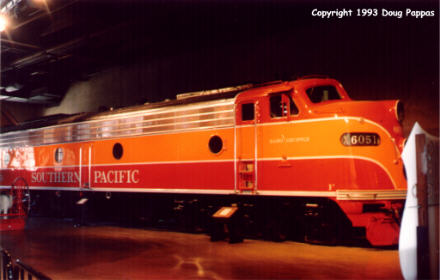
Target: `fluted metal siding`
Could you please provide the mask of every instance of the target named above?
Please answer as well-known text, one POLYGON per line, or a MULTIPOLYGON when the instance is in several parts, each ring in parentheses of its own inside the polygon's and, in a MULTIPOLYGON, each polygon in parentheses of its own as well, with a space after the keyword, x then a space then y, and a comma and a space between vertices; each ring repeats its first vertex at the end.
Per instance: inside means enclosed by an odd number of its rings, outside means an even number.
POLYGON ((200 129, 220 128, 233 126, 234 122, 234 99, 225 99, 200 103, 143 110, 125 113, 117 113, 100 117, 98 116, 82 122, 11 132, 0 135, 0 147, 36 146, 63 143, 101 140, 114 138, 178 132, 200 129))

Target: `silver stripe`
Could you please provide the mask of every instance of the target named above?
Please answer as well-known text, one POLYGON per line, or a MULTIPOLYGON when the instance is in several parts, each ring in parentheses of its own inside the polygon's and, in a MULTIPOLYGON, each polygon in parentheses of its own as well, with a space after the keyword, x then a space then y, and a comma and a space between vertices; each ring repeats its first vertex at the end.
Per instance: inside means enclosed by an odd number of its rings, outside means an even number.
MULTIPOLYGON (((254 168, 254 186, 253 190, 256 191, 258 191, 258 146, 259 141, 258 140, 257 120, 255 118, 254 123, 254 168)), ((259 101, 255 102, 255 113, 259 112, 259 101)))
MULTIPOLYGON (((194 189, 176 189, 146 188, 95 188, 91 189, 81 189, 81 191, 106 192, 113 192, 146 193, 184 193, 205 194, 234 194, 234 190, 216 190, 194 189)), ((65 191, 80 191, 80 188, 70 187, 61 187, 39 186, 28 187, 32 190, 38 190, 65 191)), ((0 185, 0 189, 8 189, 11 187, 1 186, 0 185)))
MULTIPOLYGON (((236 122, 237 124, 235 117, 236 119, 236 114, 234 114, 234 191, 237 191, 238 188, 237 183, 238 178, 237 169, 237 129, 236 122)), ((237 105, 235 103, 234 105, 234 111, 238 110, 237 109, 237 105)))
POLYGON ((333 191, 258 191, 259 194, 270 196, 284 196, 303 197, 335 197, 337 192, 333 191))
POLYGON ((88 187, 91 188, 92 186, 92 182, 91 178, 92 174, 91 170, 92 166, 92 146, 89 146, 89 152, 88 157, 89 155, 88 162, 88 185, 89 183, 88 187))
MULTIPOLYGON (((406 198, 406 190, 395 190, 357 191, 348 190, 326 191, 259 191, 255 193, 238 193, 233 190, 216 190, 194 189, 182 189, 142 188, 95 188, 91 189, 81 189, 81 191, 110 192, 127 192, 150 193, 183 193, 206 194, 226 194, 249 195, 277 196, 298 197, 336 197, 337 200, 350 200, 354 201, 365 200, 401 200, 406 198)), ((30 190, 50 190, 55 191, 59 190, 70 191, 79 191, 81 188, 73 187, 61 187, 39 186, 31 186, 30 190)), ((0 189, 10 189, 10 186, 0 186, 0 189)))
POLYGON ((102 116, 92 117, 90 122, 98 120, 110 120, 123 118, 137 116, 146 116, 153 115, 161 113, 171 113, 186 112, 191 109, 196 110, 211 108, 216 108, 229 105, 232 106, 236 100, 233 98, 229 99, 217 100, 214 101, 197 103, 185 105, 178 105, 167 107, 163 107, 151 109, 139 110, 132 112, 126 112, 118 113, 116 112, 110 116, 102 116))
MULTIPOLYGON (((232 123, 230 120, 226 120, 220 121, 216 120, 205 124, 201 123, 197 124, 188 127, 176 128, 173 124, 166 127, 168 129, 152 129, 149 131, 140 131, 136 133, 130 132, 115 134, 117 133, 108 133, 109 135, 102 136, 102 134, 94 135, 94 137, 83 136, 77 137, 74 139, 68 138, 60 139, 62 138, 52 139, 46 139, 43 141, 32 140, 34 141, 26 140, 12 142, 8 140, 8 143, 4 142, 0 142, 0 147, 6 147, 10 148, 14 147, 31 145, 29 146, 37 146, 55 144, 61 143, 78 142, 76 143, 82 142, 102 140, 107 140, 117 138, 137 137, 140 136, 154 135, 173 134, 181 132, 190 132, 202 130, 206 131, 210 130, 219 129, 232 128, 232 123)), ((6 141, 4 140, 0 138, 0 141, 6 141)))
MULTIPOLYGON (((148 134, 148 132, 157 132, 182 128, 205 127, 209 125, 232 125, 233 121, 232 110, 231 113, 223 117, 213 114, 213 117, 209 119, 194 119, 194 117, 183 119, 175 119, 166 121, 161 123, 159 122, 148 125, 138 125, 142 122, 138 122, 137 126, 132 123, 126 123, 95 127, 90 127, 75 129, 75 126, 66 130, 65 126, 57 129, 47 129, 36 132, 30 132, 26 133, 26 131, 15 137, 10 137, 6 134, 0 138, 3 141, 2 144, 21 144, 19 143, 27 144, 31 142, 46 144, 53 142, 71 142, 77 140, 87 140, 95 138, 100 139, 110 136, 126 136, 133 133, 142 134, 148 134)), ((80 127, 82 125, 76 125, 76 127, 80 127)))
POLYGON ((367 191, 359 190, 336 190, 336 196, 337 200, 398 200, 406 198, 407 190, 365 190, 367 191))
MULTIPOLYGON (((232 118, 232 110, 225 111, 220 111, 205 113, 192 114, 182 115, 180 119, 175 116, 163 118, 146 119, 146 117, 138 117, 142 120, 128 122, 126 121, 134 118, 128 118, 124 120, 121 120, 117 123, 114 122, 119 120, 109 121, 108 120, 98 123, 101 125, 88 126, 82 129, 80 125, 75 125, 81 129, 76 130, 76 135, 83 135, 90 132, 90 130, 94 130, 98 133, 105 133, 117 131, 124 131, 136 129, 137 130, 141 129, 144 130, 151 128, 177 124, 184 125, 192 123, 216 120, 222 121, 223 120, 232 118), (223 118, 219 118, 220 114, 225 116, 223 118), (212 116, 208 118, 207 116, 212 116)), ((70 130, 75 126, 71 126, 62 126, 55 129, 53 128, 48 128, 44 130, 44 137, 48 138, 51 137, 59 137, 60 132, 66 134, 72 139, 72 133, 70 130)), ((6 133, 3 140, 18 141, 28 141, 33 138, 37 138, 41 136, 38 133, 32 132, 24 136, 9 137, 6 133)))
POLYGON ((80 147, 79 150, 79 188, 81 188, 82 184, 81 180, 82 176, 82 147, 80 147))
POLYGON ((145 135, 150 135, 160 133, 172 133, 180 131, 187 131, 193 129, 207 129, 220 128, 233 125, 235 116, 234 109, 234 99, 212 102, 206 102, 194 104, 160 108, 124 113, 102 117, 98 117, 85 122, 57 125, 48 127, 3 133, 0 137, 0 147, 33 146, 54 144, 59 143, 89 141, 115 138, 145 135))

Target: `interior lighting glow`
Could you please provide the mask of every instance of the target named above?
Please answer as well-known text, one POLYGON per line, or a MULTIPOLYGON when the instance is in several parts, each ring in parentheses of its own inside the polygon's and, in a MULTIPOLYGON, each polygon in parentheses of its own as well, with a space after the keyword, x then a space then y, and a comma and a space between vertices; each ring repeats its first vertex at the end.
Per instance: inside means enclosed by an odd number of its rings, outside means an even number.
POLYGON ((39 8, 42 9, 46 10, 47 13, 50 14, 50 10, 49 8, 48 1, 46 0, 33 0, 34 5, 39 8))
POLYGON ((8 25, 8 20, 6 16, 2 14, 0 14, 0 32, 5 31, 8 25))
POLYGON ((46 6, 47 4, 46 0, 32 0, 33 3, 38 6, 46 6))

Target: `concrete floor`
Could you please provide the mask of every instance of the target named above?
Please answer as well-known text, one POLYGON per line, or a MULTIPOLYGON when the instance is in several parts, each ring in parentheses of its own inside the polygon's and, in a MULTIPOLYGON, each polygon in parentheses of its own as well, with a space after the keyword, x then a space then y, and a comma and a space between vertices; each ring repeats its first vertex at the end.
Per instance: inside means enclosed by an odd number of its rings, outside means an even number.
POLYGON ((369 248, 314 245, 294 242, 277 243, 265 241, 245 239, 243 243, 230 244, 225 241, 211 242, 209 236, 202 234, 192 234, 97 225, 75 228, 70 221, 36 218, 30 218, 24 231, 0 232, 0 247, 8 250, 14 258, 19 258, 25 263, 44 273, 53 279, 305 279, 348 279, 402 279, 397 250, 369 248))

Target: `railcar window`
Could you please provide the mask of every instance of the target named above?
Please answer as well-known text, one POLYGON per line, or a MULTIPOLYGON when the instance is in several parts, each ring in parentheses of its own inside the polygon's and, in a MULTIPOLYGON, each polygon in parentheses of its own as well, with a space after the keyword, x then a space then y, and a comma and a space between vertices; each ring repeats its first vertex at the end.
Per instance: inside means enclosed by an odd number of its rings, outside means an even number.
POLYGON ((123 152, 123 148, 121 144, 119 143, 115 143, 113 147, 113 155, 115 159, 120 160, 118 159, 122 158, 123 152))
POLYGON ((248 103, 246 104, 242 104, 242 121, 245 121, 254 120, 254 103, 248 103))
POLYGON ((331 100, 336 100, 341 99, 341 97, 338 92, 336 88, 333 86, 315 86, 317 87, 312 87, 306 90, 306 92, 310 100, 314 103, 318 103, 331 100))
POLYGON ((61 163, 63 161, 64 153, 62 148, 57 148, 55 151, 55 160, 57 163, 61 163))

